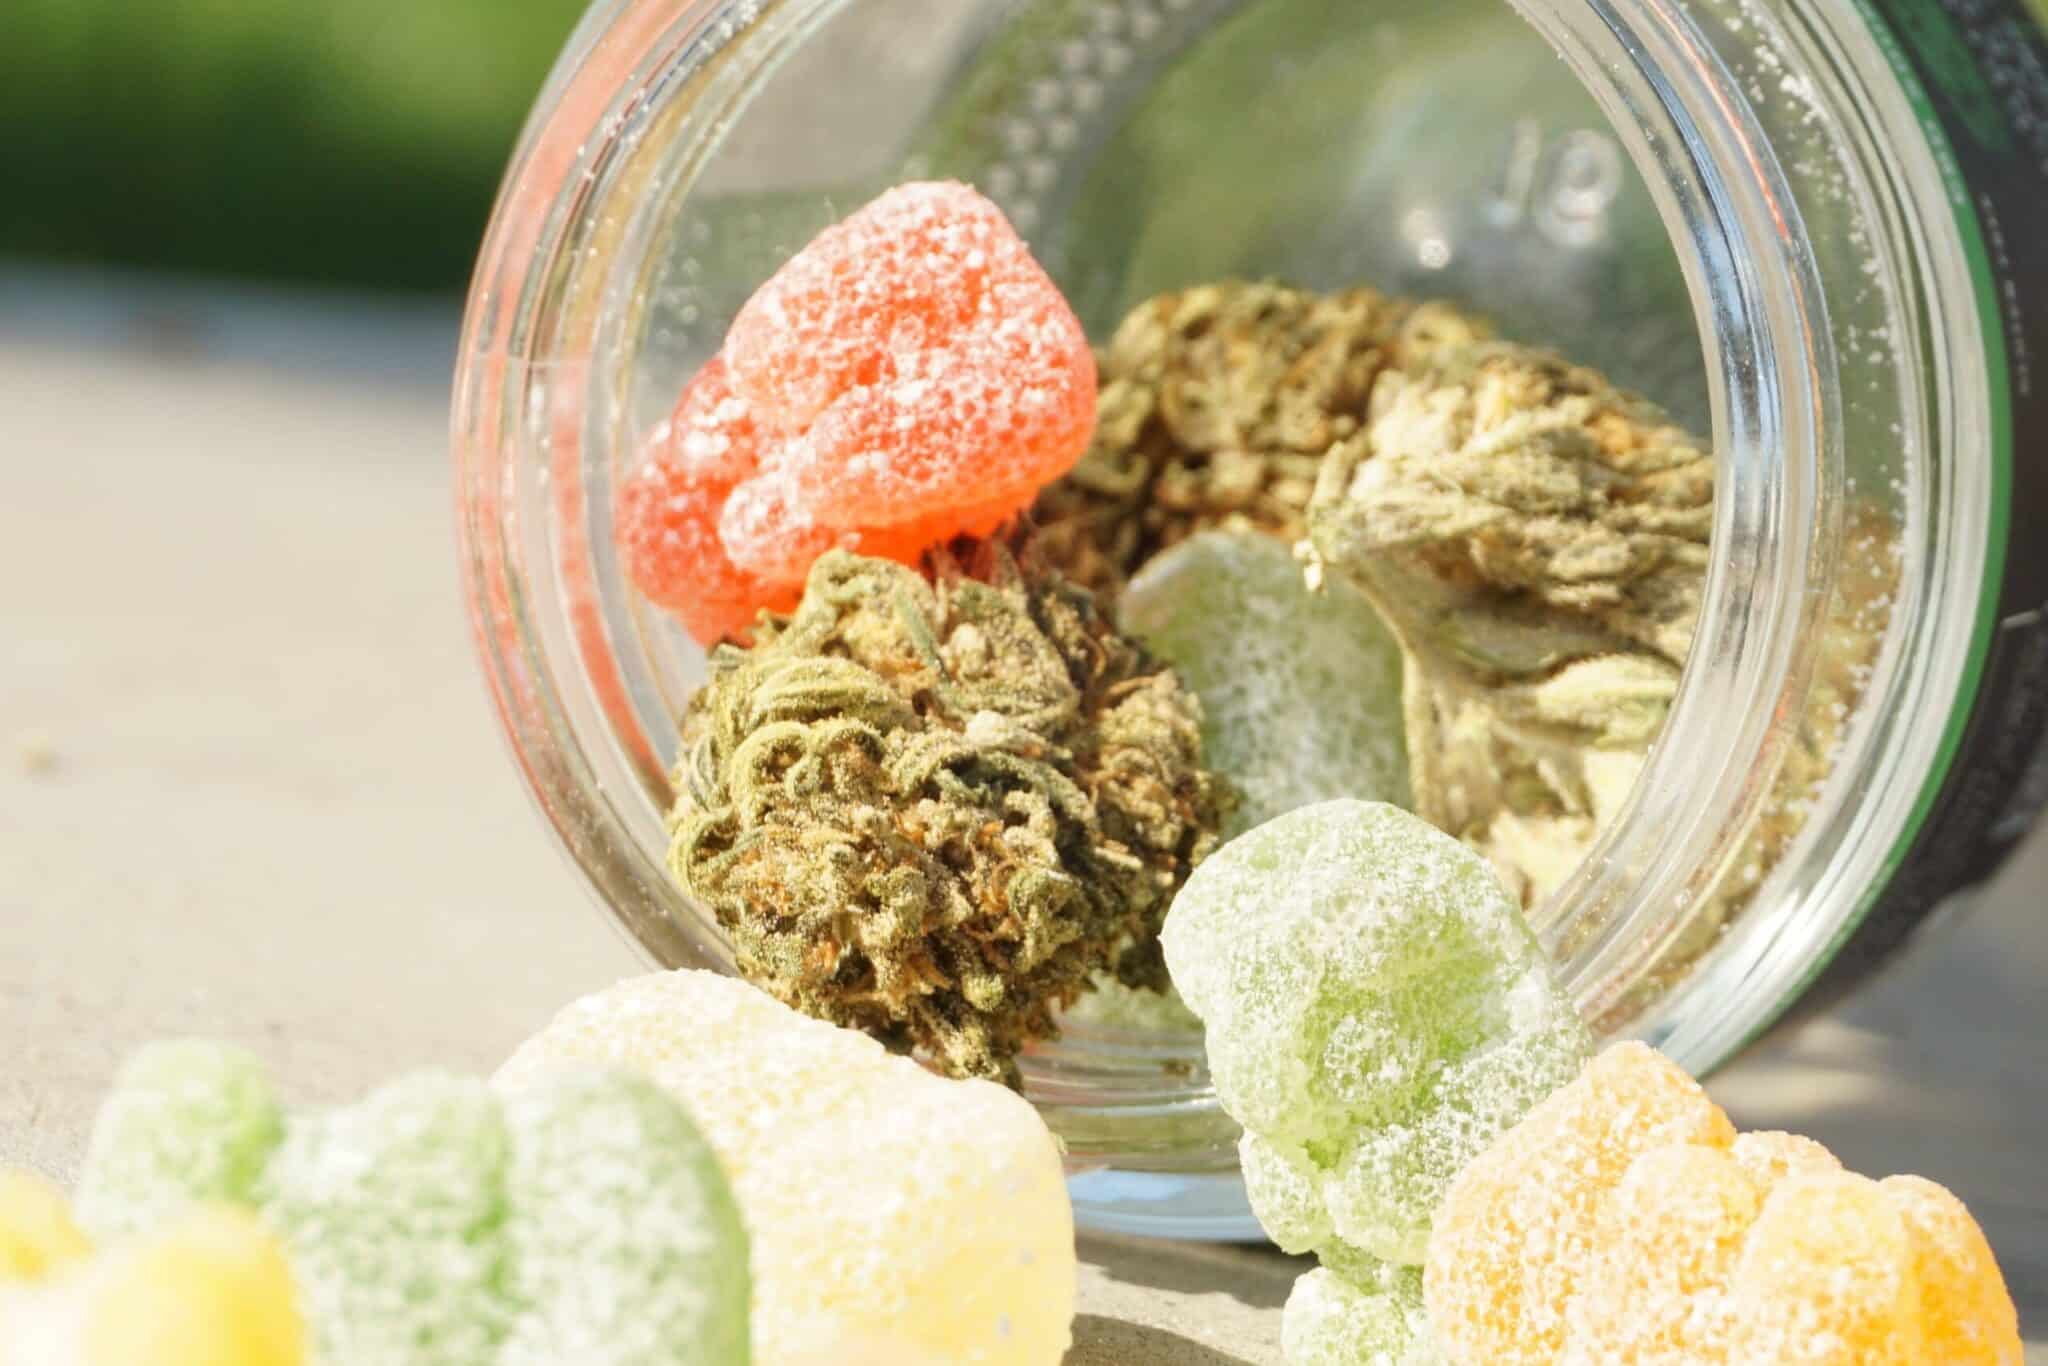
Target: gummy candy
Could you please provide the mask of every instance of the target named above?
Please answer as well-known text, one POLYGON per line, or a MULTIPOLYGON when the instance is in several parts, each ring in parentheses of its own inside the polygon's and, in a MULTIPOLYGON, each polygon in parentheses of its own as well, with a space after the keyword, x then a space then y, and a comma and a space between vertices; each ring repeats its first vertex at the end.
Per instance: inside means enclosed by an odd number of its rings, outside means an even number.
POLYGON ((81 1332, 81 1366, 298 1366, 307 1359, 306 1336, 286 1255, 273 1236, 248 1214, 222 1210, 203 1210, 188 1216, 160 1234, 108 1253, 89 1278, 81 1332))
POLYGON ((89 1255, 91 1244, 73 1221, 68 1203, 60 1191, 40 1178, 20 1169, 0 1169, 0 1282, 37 1280, 89 1255))
POLYGON ((1311 1270, 1298 1279, 1285 1306, 1282 1324, 1282 1348, 1288 1366, 1435 1366, 1438 1360, 1425 1314, 1419 1269, 1383 1264, 1368 1276, 1347 1275, 1327 1266, 1311 1270))
POLYGON ((1734 1134, 1726 1118, 1679 1069, 1642 1044, 1619 1044, 1598 1056, 1577 1080, 1544 1102, 1466 1168, 1439 1212, 1424 1273, 1426 1309, 1442 1353, 1452 1363, 1655 1366, 1944 1362, 1945 1366, 2018 1366, 2022 1351, 2012 1302, 1982 1233, 1954 1195, 1917 1177, 1895 1177, 1881 1183, 1848 1173, 1820 1144, 1785 1133, 1734 1134))
POLYGON ((517 1319, 499 1360, 502 1366, 548 1366, 575 1361, 649 1366, 677 1360, 677 1344, 693 1344, 690 1361, 741 1362, 748 1360, 748 1257, 738 1208, 709 1144, 679 1106, 647 1079, 620 1073, 569 1073, 507 1099, 505 1106, 512 1147, 506 1184, 513 1301, 533 1307, 517 1319))
POLYGON ((907 562, 954 535, 987 535, 1080 459, 1096 413, 1094 360, 1077 318, 997 208, 969 187, 951 182, 900 185, 820 235, 766 282, 735 318, 722 352, 686 388, 673 418, 656 434, 649 460, 622 488, 615 528, 629 574, 650 598, 678 612, 693 635, 706 643, 745 627, 758 607, 788 610, 816 556, 835 546, 907 562))
POLYGON ((754 1243, 754 1348, 762 1361, 782 1362, 836 1341, 900 1345, 906 1358, 1003 1366, 1055 1366, 1069 1343, 1078 1269, 1058 1147, 1029 1103, 999 1084, 938 1078, 861 1034, 802 1016, 743 982, 704 972, 681 971, 632 979, 573 1004, 508 1059, 496 1083, 512 1095, 563 1062, 638 1067, 685 1104, 722 1160, 754 1243))
POLYGON ((1426 1300, 1439 1346, 1453 1363, 1557 1362, 1564 1348, 1566 1308, 1598 1244, 1602 1198, 1623 1176, 1638 1155, 1655 1148, 1688 1143, 1726 1149, 1735 1135, 1728 1119, 1683 1071, 1646 1046, 1623 1042, 1601 1052, 1575 1081, 1545 1099, 1464 1168, 1438 1210, 1425 1271, 1426 1300))
POLYGON ((1237 837, 1196 869, 1173 905, 1161 937, 1172 978, 1205 1025, 1212 1080, 1222 1105, 1246 1130, 1239 1151, 1253 1209, 1275 1241, 1290 1252, 1335 1247, 1409 1265, 1422 1262, 1436 1206, 1459 1169, 1544 1095, 1573 1077, 1590 1048, 1590 1037, 1555 981, 1519 912, 1479 857, 1410 814, 1385 804, 1338 800, 1301 808, 1237 837))
POLYGON ((497 1101, 483 1083, 425 1075, 399 1081, 351 1107, 295 1120, 260 1184, 261 1209, 290 1245, 324 1357, 342 1362, 488 1362, 504 1329, 507 1308, 499 1288, 507 1268, 502 1236, 507 1135, 497 1101))
POLYGON ((1157 555, 1132 579, 1119 600, 1119 625, 1169 663, 1202 701, 1204 753, 1208 765, 1232 780, 1239 802, 1226 835, 1241 832, 1303 805, 1340 796, 1409 805, 1400 648, 1363 595, 1344 581, 1333 581, 1320 592, 1309 592, 1288 546, 1264 533, 1215 531, 1199 534, 1157 555))
POLYGON ((1763 1193, 1794 1174, 1820 1174, 1843 1170, 1840 1161, 1820 1143, 1804 1136, 1778 1131, 1750 1131, 1737 1134, 1729 1154, 1763 1193))
POLYGON ((1729 1280, 1724 1353, 1728 1360, 1843 1366, 1915 1366, 1931 1358, 1923 1354, 1910 1240, 1904 1224, 1876 1182, 1846 1172, 1793 1178, 1775 1190, 1741 1240, 1740 1261, 1729 1280))
POLYGON ((643 464, 622 482, 615 511, 615 536, 628 576, 650 600, 678 615, 692 635, 704 641, 742 634, 760 609, 789 611, 801 595, 796 585, 771 586, 732 564, 716 531, 720 509, 736 484, 753 473, 758 463, 758 435, 744 402, 731 394, 722 360, 714 357, 685 388, 670 420, 654 433, 643 464))
POLYGON ((96 1237, 106 1239, 155 1227, 191 1203, 247 1203, 259 1170, 284 1136, 284 1114, 258 1059, 240 1048, 194 1041, 170 1041, 144 1046, 126 1062, 96 1120, 77 1193, 79 1222, 96 1237))
MULTIPOLYGON (((680 1106, 645 1079, 565 1070, 540 1080, 509 1102, 482 1082, 429 1074, 398 1081, 352 1106, 282 1120, 283 1139, 230 1180, 210 1180, 227 1201, 250 1207, 283 1238, 322 1359, 362 1366, 410 1366, 417 1362, 518 1366, 573 1360, 597 1366, 743 1366, 747 1360, 748 1260, 746 1235, 717 1161, 680 1106)), ((103 1112, 81 1187, 99 1191, 103 1223, 145 1227, 190 1197, 191 1181, 159 1159, 181 1151, 211 1164, 256 1114, 279 1115, 266 1078, 247 1055, 225 1046, 194 1042, 152 1046, 131 1063, 103 1112)))
POLYGON ((73 1224, 61 1193, 18 1173, 0 1173, 0 1223, 18 1235, 26 1228, 43 1241, 46 1255, 40 1269, 12 1281, 0 1274, 0 1366, 300 1366, 307 1358, 306 1338, 286 1257, 274 1238, 246 1213, 197 1206, 156 1234, 119 1244, 96 1256, 73 1224))
POLYGON ((1912 1247, 1913 1273, 1918 1288, 1922 1346, 1926 1359, 1962 1363, 2017 1363, 2021 1349, 2015 1307, 1984 1234, 1961 1201, 1945 1188, 1917 1176, 1888 1176, 1878 1186, 1904 1223, 1912 1247))
POLYGON ((1712 1310, 1719 1307, 1712 1298, 1731 1272, 1742 1249, 1742 1235, 1762 1204, 1761 1190, 1728 1151, 1706 1145, 1679 1145, 1648 1150, 1631 1163, 1603 1204, 1584 1275, 1567 1307, 1565 1361, 1590 1366, 1608 1362, 1685 1362, 1709 1360, 1724 1327, 1712 1310))

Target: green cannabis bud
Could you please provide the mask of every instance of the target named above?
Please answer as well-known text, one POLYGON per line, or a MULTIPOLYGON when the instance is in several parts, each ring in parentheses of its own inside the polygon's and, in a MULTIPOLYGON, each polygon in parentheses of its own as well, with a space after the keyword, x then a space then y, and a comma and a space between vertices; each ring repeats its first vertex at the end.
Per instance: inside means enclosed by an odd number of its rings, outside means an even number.
POLYGON ((1219 527, 1263 530, 1290 542, 1304 535, 1303 519, 1325 457, 1336 443, 1360 431, 1381 372, 1412 366, 1435 350, 1485 337, 1486 327, 1441 303, 1418 304, 1361 288, 1323 295, 1267 283, 1225 282, 1158 296, 1129 313, 1098 360, 1101 384, 1095 441, 1079 466, 1042 494, 1035 511, 1041 552, 1079 583, 1111 592, 1152 555, 1198 531, 1219 527))
POLYGON ((669 865, 681 887, 716 913, 746 977, 806 1013, 866 1031, 898 1050, 918 1051, 953 1074, 1017 1081, 1016 1055, 1028 1041, 1054 1035, 1053 1012, 1076 998, 1092 971, 1108 968, 1133 987, 1165 985, 1156 932, 1185 875, 1217 839, 1222 791, 1201 765, 1199 703, 1165 670, 1110 626, 1087 591, 987 545, 970 573, 942 553, 934 556, 935 582, 904 566, 835 550, 817 561, 793 616, 766 619, 751 647, 721 646, 684 719, 669 865))
POLYGON ((1712 517, 1712 454, 1646 401, 1619 390, 1597 373, 1525 346, 1481 342, 1433 351, 1411 368, 1386 373, 1374 393, 1368 422, 1325 462, 1310 512, 1311 574, 1340 571, 1362 588, 1399 639, 1403 651, 1405 727, 1417 813, 1487 853, 1528 905, 1540 900, 1567 877, 1628 791, 1668 710, 1700 610, 1712 517))

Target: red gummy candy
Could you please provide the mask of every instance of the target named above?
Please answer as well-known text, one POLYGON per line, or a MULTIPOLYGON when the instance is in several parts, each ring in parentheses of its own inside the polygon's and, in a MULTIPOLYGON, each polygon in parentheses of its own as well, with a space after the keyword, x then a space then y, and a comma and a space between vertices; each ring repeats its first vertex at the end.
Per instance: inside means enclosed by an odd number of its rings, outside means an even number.
POLYGON ((693 380, 656 443, 654 470, 637 475, 622 492, 618 534, 629 571, 648 596, 682 613, 693 634, 706 641, 752 618, 752 607, 792 604, 816 556, 837 545, 910 563, 953 536, 990 534, 1081 458, 1093 430, 1096 398, 1095 362, 1079 321, 997 207, 964 184, 922 183, 900 186, 821 234, 768 281, 737 315, 722 352, 693 380))
POLYGON ((740 505, 720 523, 733 561, 767 578, 786 577, 818 529, 865 534, 912 526, 927 545, 994 524, 1031 503, 1038 490, 1071 468, 1086 448, 1095 418, 1096 373, 1086 337, 1063 297, 995 206, 964 184, 900 186, 824 233, 765 284, 734 320, 724 351, 733 387, 753 408, 764 434, 762 473, 738 490, 740 505))
POLYGON ((745 632, 762 608, 786 612, 801 594, 792 586, 769 584, 733 565, 717 534, 719 512, 734 484, 757 467, 756 436, 743 404, 729 393, 722 364, 715 358, 686 387, 670 420, 653 435, 645 462, 624 481, 617 499, 614 536, 628 575, 645 596, 677 615, 693 637, 706 643, 745 632))
POLYGON ((729 488, 758 471, 761 436, 748 404, 732 392, 723 357, 713 356, 686 385, 668 422, 655 432, 652 442, 654 457, 676 464, 699 478, 729 488))

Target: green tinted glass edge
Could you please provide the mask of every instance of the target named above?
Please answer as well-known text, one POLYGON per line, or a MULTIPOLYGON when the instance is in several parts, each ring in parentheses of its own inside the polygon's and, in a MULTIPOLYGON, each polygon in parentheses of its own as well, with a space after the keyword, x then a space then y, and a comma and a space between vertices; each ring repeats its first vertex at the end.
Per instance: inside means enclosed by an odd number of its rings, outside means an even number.
MULTIPOLYGON (((1850 0, 1853 7, 1880 48, 1929 142, 1939 150, 1938 164, 1970 272, 1987 363, 1991 437, 1992 477, 1988 539, 1977 617, 1954 704, 1944 724, 1940 745, 1905 827, 1887 855, 1871 887, 1769 1017, 1748 1034, 1730 1056, 1747 1048, 1808 988, 1862 925, 1902 866, 1929 819, 1958 756, 1985 671, 1998 618, 1999 597, 2009 548, 2013 434, 2010 380, 2000 298, 1980 220, 1953 154, 1953 146, 1925 89, 1887 23, 1870 0, 1850 0)), ((2048 0, 2026 0, 2028 11, 2038 19, 2048 14, 2048 0)))

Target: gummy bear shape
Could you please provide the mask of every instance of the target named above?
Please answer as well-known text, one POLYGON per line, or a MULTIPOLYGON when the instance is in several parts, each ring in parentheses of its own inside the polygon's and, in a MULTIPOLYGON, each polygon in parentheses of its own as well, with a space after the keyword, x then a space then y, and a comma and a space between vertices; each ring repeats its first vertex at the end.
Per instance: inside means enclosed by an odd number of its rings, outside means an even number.
POLYGON ((1878 1182, 1846 1172, 1822 1146, 1789 1134, 1736 1134, 1725 1116, 1678 1067, 1639 1043, 1614 1044, 1468 1165, 1439 1210, 1423 1278, 1427 1312, 1444 1359, 1455 1366, 1700 1366, 1796 1363, 1802 1366, 1875 1366, 1938 1361, 1947 1366, 2018 1366, 2022 1354, 2014 1308, 1989 1247, 1962 1203, 1941 1187, 1912 1176, 1878 1182))
POLYGON ((1437 1205, 1460 1168, 1546 1094, 1576 1075, 1591 1041, 1516 907, 1478 855, 1406 812, 1385 804, 1337 800, 1296 809, 1233 840, 1195 869, 1174 903, 1161 936, 1172 979, 1204 1023, 1212 1080, 1223 1108, 1245 1128, 1239 1151, 1251 1205, 1269 1234, 1290 1252, 1329 1248, 1400 1264, 1421 1263, 1437 1205))

